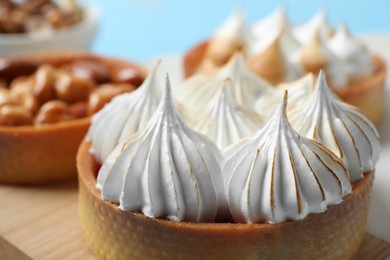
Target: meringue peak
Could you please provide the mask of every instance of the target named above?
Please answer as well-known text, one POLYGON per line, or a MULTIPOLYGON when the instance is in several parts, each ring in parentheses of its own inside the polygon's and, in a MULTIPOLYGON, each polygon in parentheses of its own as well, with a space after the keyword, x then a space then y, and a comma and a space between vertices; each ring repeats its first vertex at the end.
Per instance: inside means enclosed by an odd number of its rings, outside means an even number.
POLYGON ((219 164, 220 155, 218 150, 208 139, 189 128, 180 117, 173 102, 169 78, 167 74, 162 97, 158 106, 146 127, 117 145, 104 162, 98 173, 97 187, 102 190, 102 199, 120 202, 119 209, 132 211, 138 210, 148 217, 164 217, 177 221, 185 221, 210 222, 215 221, 217 214, 225 215, 227 209, 222 176, 219 164))
POLYGON ((171 111, 175 114, 177 115, 177 111, 174 105, 173 99, 172 96, 172 91, 169 77, 168 72, 165 77, 165 85, 161 100, 159 107, 163 107, 163 111, 171 111))
POLYGON ((255 100, 264 94, 272 91, 272 88, 269 83, 253 72, 248 68, 241 53, 235 53, 225 65, 217 70, 207 73, 198 73, 187 79, 178 89, 177 96, 182 103, 185 103, 192 115, 197 114, 217 95, 221 82, 227 78, 230 78, 233 83, 233 96, 239 105, 252 110, 255 100))
POLYGON ((289 24, 286 7, 284 6, 279 6, 279 7, 266 17, 255 23, 252 28, 255 37, 259 38, 260 41, 262 38, 269 37, 266 35, 270 32, 271 28, 273 30, 278 30, 283 27, 287 26, 288 28, 289 24))
POLYGON ((277 110, 276 115, 280 115, 279 117, 287 121, 287 111, 288 95, 288 90, 285 90, 283 96, 280 101, 277 110))
POLYGON ((307 43, 311 39, 313 35, 316 31, 320 31, 321 35, 327 38, 328 37, 333 33, 333 29, 329 23, 328 20, 327 11, 324 7, 318 10, 318 11, 311 19, 302 25, 294 29, 294 33, 297 39, 303 44, 307 43))
POLYGON ((325 72, 321 69, 318 74, 318 78, 315 86, 315 90, 313 91, 317 91, 319 92, 318 96, 321 97, 325 95, 329 95, 327 94, 331 92, 330 91, 325 74, 325 72))
POLYGON ((91 152, 94 154, 95 158, 99 163, 103 162, 118 143, 143 128, 152 116, 160 101, 161 95, 161 88, 156 75, 160 64, 159 60, 154 66, 153 70, 150 72, 140 87, 132 92, 123 94, 116 97, 101 110, 92 117, 91 126, 88 131, 87 136, 92 142, 91 152))
POLYGON ((225 150, 225 163, 222 169, 227 181, 228 202, 235 222, 254 223, 263 222, 278 223, 288 220, 296 220, 304 218, 309 214, 326 211, 327 205, 337 204, 341 202, 344 195, 351 193, 351 186, 346 168, 338 158, 327 149, 318 143, 298 135, 291 126, 286 115, 287 99, 288 93, 286 89, 274 114, 266 125, 254 135, 225 150))
POLYGON ((245 13, 243 9, 239 7, 237 7, 232 13, 222 26, 220 28, 217 32, 217 34, 226 34, 230 35, 232 31, 236 33, 240 33, 239 32, 245 25, 245 13))
POLYGON ((235 102, 233 98, 233 83, 231 79, 230 78, 226 78, 222 83, 220 92, 219 99, 225 99, 235 103, 235 102))
MULTIPOLYGON (((139 91, 141 91, 148 92, 153 90, 151 89, 160 84, 156 83, 158 82, 157 76, 157 72, 161 64, 161 59, 160 59, 158 60, 157 60, 152 69, 148 74, 145 79, 143 83, 138 87, 139 91)), ((160 88, 156 88, 159 90, 160 90, 160 88)))
POLYGON ((253 111, 239 105, 234 98, 233 87, 234 84, 230 78, 225 78, 219 87, 215 96, 205 108, 193 120, 190 125, 194 129, 207 136, 221 149, 223 149, 249 135, 259 128, 263 125, 262 118, 253 111))
POLYGON ((249 71, 246 67, 245 62, 244 56, 243 56, 242 52, 237 52, 231 57, 226 65, 224 65, 222 71, 221 69, 221 74, 226 75, 231 75, 235 76, 244 70, 249 71))
POLYGON ((341 101, 330 89, 326 81, 325 73, 321 71, 318 76, 314 91, 311 98, 303 105, 292 111, 289 115, 293 127, 303 136, 317 140, 344 161, 353 182, 362 178, 364 173, 374 170, 375 164, 379 157, 379 153, 380 147, 378 134, 372 123, 355 108, 341 101))

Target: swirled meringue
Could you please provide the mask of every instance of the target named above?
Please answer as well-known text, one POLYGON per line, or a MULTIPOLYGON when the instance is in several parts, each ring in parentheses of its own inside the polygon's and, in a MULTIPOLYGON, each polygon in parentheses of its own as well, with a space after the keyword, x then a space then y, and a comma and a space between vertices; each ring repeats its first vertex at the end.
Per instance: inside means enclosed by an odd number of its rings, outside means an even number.
POLYGON ((346 166, 353 182, 362 178, 364 173, 374 170, 375 164, 379 158, 380 147, 378 134, 372 123, 355 108, 339 100, 329 89, 323 72, 321 72, 318 77, 315 89, 310 100, 302 106, 290 113, 289 116, 291 123, 298 133, 309 138, 317 140, 341 158, 346 166))
POLYGON ((334 30, 333 28, 328 21, 327 17, 327 13, 325 9, 320 9, 311 19, 302 25, 298 26, 297 26, 293 29, 293 33, 297 40, 302 44, 307 44, 313 37, 314 35, 318 30, 322 38, 329 39, 333 34, 334 30))
POLYGON ((353 80, 356 80, 365 76, 369 75, 373 72, 374 68, 373 60, 371 55, 367 49, 359 40, 352 36, 346 25, 342 24, 336 31, 333 37, 329 40, 328 45, 330 50, 339 58, 343 61, 345 67, 349 77, 353 80))
POLYGON ((229 17, 215 33, 213 37, 210 41, 207 48, 204 58, 200 66, 200 69, 206 71, 219 67, 223 65, 232 57, 234 53, 239 52, 246 54, 248 44, 251 40, 250 39, 252 38, 249 26, 246 24, 244 12, 240 9, 236 9, 234 13, 229 17))
POLYGON ((161 87, 156 78, 157 70, 161 62, 157 62, 153 70, 147 77, 141 86, 136 90, 130 93, 120 95, 115 98, 100 111, 93 116, 90 128, 87 134, 87 138, 92 142, 91 152, 99 163, 103 162, 114 148, 119 143, 126 137, 138 131, 143 128, 151 117, 157 106, 160 101, 161 95, 161 87))
POLYGON ((301 46, 299 44, 293 37, 287 27, 286 25, 279 30, 271 31, 266 38, 260 40, 255 44, 253 45, 252 50, 255 54, 248 58, 247 63, 249 68, 257 74, 273 84, 294 80, 303 74, 302 70, 298 61, 298 54, 301 46))
POLYGON ((218 151, 212 143, 206 138, 192 130, 184 123, 177 112, 172 100, 169 80, 167 75, 165 90, 158 107, 146 127, 119 144, 109 156, 100 169, 97 180, 97 187, 101 189, 103 200, 120 201, 120 209, 131 211, 139 210, 145 215, 152 218, 163 217, 177 221, 211 222, 215 220, 217 213, 226 203, 221 171, 217 157, 219 157, 218 151))
POLYGON ((254 110, 258 113, 262 115, 266 118, 270 118, 276 109, 278 104, 278 100, 284 95, 285 90, 288 90, 289 96, 289 101, 287 107, 287 111, 294 109, 307 101, 312 93, 314 89, 314 75, 310 73, 295 81, 286 83, 279 84, 273 91, 266 95, 261 96, 256 102, 254 106, 254 110))
POLYGON ((302 66, 306 72, 312 72, 317 74, 321 69, 325 71, 328 78, 333 86, 337 87, 344 86, 348 85, 349 81, 348 74, 345 68, 343 63, 329 48, 326 40, 321 34, 318 29, 314 34, 314 35, 311 39, 306 45, 302 47, 298 56, 299 61, 302 66))
POLYGON ((255 41, 261 41, 261 40, 269 37, 270 32, 275 31, 279 31, 286 26, 290 29, 290 24, 287 17, 286 10, 287 9, 283 8, 279 7, 272 13, 266 17, 254 23, 251 27, 252 33, 255 38, 255 41))
POLYGON ((325 212, 327 205, 337 204, 341 202, 344 195, 351 193, 351 186, 348 174, 343 164, 334 154, 317 142, 300 136, 293 130, 289 123, 286 115, 287 95, 287 90, 275 113, 266 126, 253 136, 226 150, 226 161, 223 167, 223 171, 228 177, 227 189, 229 206, 235 222, 248 223, 268 222, 273 223, 278 223, 288 220, 295 220, 302 219, 311 213, 325 212))
POLYGON ((247 136, 256 130, 261 128, 263 124, 261 117, 252 111, 239 106, 233 98, 232 93, 233 87, 231 79, 226 79, 220 87, 219 92, 202 113, 195 117, 191 124, 190 123, 191 128, 207 136, 221 149, 223 149, 232 144, 247 136))
POLYGON ((262 95, 272 90, 272 87, 265 81, 248 69, 241 54, 237 53, 231 58, 227 64, 218 70, 211 73, 198 73, 188 79, 181 85, 176 94, 177 99, 182 103, 185 104, 190 114, 194 115, 208 105, 218 92, 220 85, 226 78, 230 78, 233 83, 233 97, 238 104, 251 109, 256 100, 262 95))

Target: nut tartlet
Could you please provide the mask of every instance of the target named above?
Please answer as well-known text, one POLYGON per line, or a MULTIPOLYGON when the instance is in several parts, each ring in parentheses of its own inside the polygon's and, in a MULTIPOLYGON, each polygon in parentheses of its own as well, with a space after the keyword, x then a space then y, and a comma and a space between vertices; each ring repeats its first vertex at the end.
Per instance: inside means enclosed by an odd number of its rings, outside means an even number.
POLYGON ((334 91, 345 101, 361 109, 366 116, 376 124, 380 124, 385 112, 385 97, 384 92, 386 69, 386 64, 380 56, 369 52, 363 44, 351 35, 344 24, 335 30, 327 23, 325 12, 320 12, 311 20, 300 26, 291 26, 283 9, 276 12, 251 26, 246 25, 243 18, 238 19, 242 14, 236 13, 217 31, 213 37, 194 46, 185 55, 183 61, 184 72, 187 77, 199 72, 207 72, 225 64, 235 52, 242 52, 250 69, 275 86, 279 84, 295 80, 310 72, 317 75, 320 69, 325 70, 328 80, 334 91), (229 49, 229 55, 225 54, 223 61, 214 54, 212 50, 226 49, 229 43, 222 44, 222 39, 233 42, 240 40, 244 48, 229 49), (226 27, 231 28, 230 32, 226 27), (218 44, 218 48, 213 45, 218 44))
MULTIPOLYGON (((1 69, 0 77, 4 85, 2 91, 4 95, 12 96, 12 85, 9 90, 7 85, 27 83, 32 82, 33 86, 39 81, 42 86, 53 88, 54 83, 56 90, 47 88, 43 91, 36 91, 28 97, 36 102, 34 108, 16 99, 12 104, 2 103, 0 107, 1 112, 0 141, 1 146, 0 161, 2 168, 0 172, 0 183, 17 184, 29 184, 49 182, 75 177, 77 172, 75 161, 78 147, 87 131, 90 124, 90 116, 99 109, 115 95, 135 89, 142 81, 145 75, 145 70, 133 63, 86 53, 68 53, 37 54, 28 56, 1 58, 1 69), (80 85, 69 82, 88 82, 87 96, 82 93, 83 99, 76 98, 80 93, 80 85), (40 73, 48 67, 58 75, 58 81, 50 81, 51 74, 40 73), (129 83, 125 91, 119 91, 113 87, 125 83, 129 83), (112 84, 113 92, 98 94, 108 88, 107 84, 112 84), (13 111, 12 115, 19 111, 17 119, 11 117, 9 111, 13 111), (98 73, 96 67, 103 68, 104 72, 98 73), (97 76, 102 74, 107 78, 102 79, 97 76), (100 83, 106 83, 106 85, 97 87, 100 83), (28 120, 20 119, 27 116, 28 120)), ((26 89, 30 92, 29 84, 26 89)))
MULTIPOLYGON (((353 259, 363 239, 375 166, 380 152, 377 133, 369 121, 354 108, 338 100, 328 89, 324 75, 321 73, 314 90, 306 102, 296 110, 287 113, 287 90, 273 115, 261 129, 239 140, 229 139, 232 144, 221 152, 212 141, 189 127, 180 116, 174 105, 168 80, 159 104, 147 124, 120 141, 108 156, 100 157, 100 150, 105 142, 103 136, 96 138, 97 126, 107 111, 102 111, 95 115, 94 127, 79 148, 77 159, 79 179, 79 215, 83 233, 93 252, 99 257, 121 259, 138 258, 200 259, 238 259, 285 259, 303 258, 308 259, 353 259), (293 117, 294 122, 320 122, 329 120, 329 124, 323 126, 314 136, 317 141, 310 139, 312 128, 303 127, 298 134, 288 120, 289 115, 293 117), (339 143, 340 154, 356 148, 356 154, 338 157, 333 142, 339 143), (335 133, 334 140, 329 137, 329 129, 335 133), (339 122, 343 123, 346 130, 339 128, 339 122), (301 111, 310 111, 307 115, 301 111)), ((221 106, 233 111, 242 111, 225 85, 217 94, 222 98, 221 106)), ((113 111, 124 103, 123 99, 115 99, 106 107, 113 111)), ((112 118, 121 130, 125 119, 118 115, 112 118)), ((138 93, 130 93, 128 100, 142 92, 141 87, 138 93)), ((224 139, 230 133, 219 131, 224 139)), ((222 80, 227 85, 237 81, 222 80)), ((243 86, 234 85, 230 88, 239 88, 243 86)))

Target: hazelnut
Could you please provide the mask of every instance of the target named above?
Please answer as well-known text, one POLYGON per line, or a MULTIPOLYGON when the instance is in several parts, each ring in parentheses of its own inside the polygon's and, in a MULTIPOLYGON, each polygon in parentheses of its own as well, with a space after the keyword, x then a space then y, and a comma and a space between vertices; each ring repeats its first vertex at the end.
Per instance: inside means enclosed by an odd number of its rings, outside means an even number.
POLYGON ((11 94, 9 90, 4 88, 0 88, 0 107, 8 105, 17 105, 17 102, 11 94))
POLYGON ((1 1, 0 2, 0 9, 4 9, 8 10, 12 8, 14 5, 12 1, 10 0, 3 0, 1 1))
POLYGON ((36 97, 29 91, 20 91, 16 92, 11 92, 11 93, 13 97, 18 103, 19 104, 28 110, 33 114, 34 114, 38 111, 39 107, 39 103, 36 97))
POLYGON ((46 103, 41 107, 35 119, 35 124, 38 125, 47 124, 51 124, 59 122, 71 120, 73 118, 70 114, 68 105, 65 102, 57 100, 53 100, 46 103))
POLYGON ((55 8, 50 8, 45 12, 44 16, 47 22, 48 22, 55 28, 64 28, 68 26, 66 17, 65 16, 61 11, 55 8))
POLYGON ((41 8, 45 6, 45 5, 49 5, 51 4, 51 0, 29 0, 27 1, 23 1, 19 6, 20 9, 31 14, 36 14, 40 12, 41 8))
POLYGON ((0 125, 7 126, 17 126, 32 125, 33 121, 33 119, 32 114, 28 110, 21 106, 15 105, 7 105, 0 107, 0 125))
POLYGON ((94 90, 90 95, 88 99, 87 113, 88 115, 92 115, 97 112, 104 107, 105 104, 109 102, 116 96, 120 94, 133 91, 135 88, 134 86, 127 84, 105 84, 94 90))
POLYGON ((75 103, 70 105, 69 108, 69 112, 72 116, 74 118, 82 118, 87 116, 87 106, 86 102, 77 102, 75 103))
POLYGON ((9 89, 12 91, 19 91, 21 90, 26 91, 30 91, 32 94, 33 88, 33 83, 30 77, 26 76, 22 76, 15 78, 10 84, 9 89))
POLYGON ((142 74, 137 70, 133 68, 120 68, 115 70, 114 70, 112 75, 112 79, 114 83, 128 83, 138 87, 139 86, 143 83, 145 76, 142 74))
POLYGON ((69 103, 86 100, 93 88, 93 83, 88 80, 76 77, 64 72, 59 74, 55 83, 55 90, 57 98, 66 102, 69 103))
POLYGON ((55 72, 54 68, 49 65, 44 65, 40 67, 39 68, 33 76, 32 81, 33 79, 33 91, 34 95, 38 100, 41 104, 45 103, 55 98, 55 91, 54 87, 55 79, 55 72))
POLYGON ((81 60, 82 61, 78 61, 71 63, 68 67, 69 71, 74 75, 81 78, 87 79, 93 81, 98 84, 106 83, 107 82, 111 81, 110 76, 110 75, 107 69, 104 65, 100 63, 95 61, 81 60))
POLYGON ((4 58, 0 58, 0 78, 6 81, 6 82, 10 82, 17 77, 30 75, 35 72, 38 68, 40 64, 36 61, 13 57, 2 57, 4 58))

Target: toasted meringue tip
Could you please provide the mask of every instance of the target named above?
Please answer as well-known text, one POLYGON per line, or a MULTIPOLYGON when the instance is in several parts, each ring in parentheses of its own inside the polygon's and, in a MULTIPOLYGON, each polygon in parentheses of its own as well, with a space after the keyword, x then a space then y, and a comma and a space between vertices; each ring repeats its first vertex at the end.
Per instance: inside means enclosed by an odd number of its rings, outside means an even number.
POLYGON ((326 77, 324 70, 321 69, 318 73, 318 75, 317 80, 315 85, 315 89, 318 89, 319 91, 323 91, 327 89, 328 89, 328 85, 326 77))
POLYGON ((275 113, 275 114, 280 115, 282 115, 283 119, 285 117, 287 117, 287 113, 288 95, 288 91, 286 88, 283 93, 283 95, 279 102, 278 107, 275 113))
POLYGON ((168 103, 171 103, 172 95, 171 85, 169 77, 169 73, 166 73, 165 76, 165 84, 163 94, 162 101, 168 101, 168 103))

